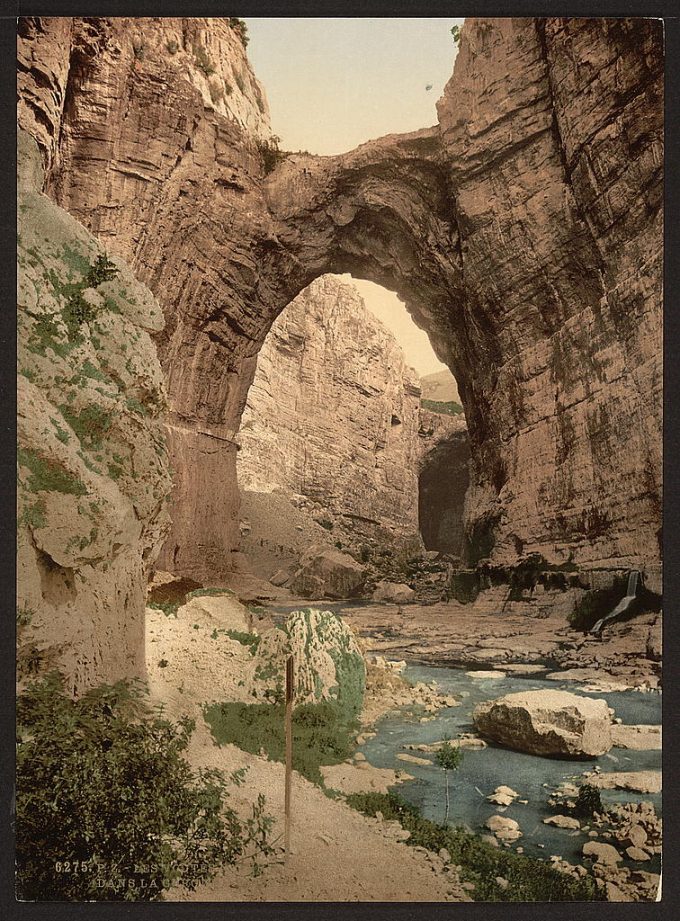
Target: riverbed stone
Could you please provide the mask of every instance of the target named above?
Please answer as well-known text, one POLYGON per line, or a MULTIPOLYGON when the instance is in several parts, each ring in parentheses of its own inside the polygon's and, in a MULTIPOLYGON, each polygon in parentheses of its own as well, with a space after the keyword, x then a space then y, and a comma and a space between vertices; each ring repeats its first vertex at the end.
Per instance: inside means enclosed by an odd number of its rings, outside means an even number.
POLYGON ((584 844, 582 852, 585 857, 591 857, 595 862, 611 866, 615 866, 623 858, 616 848, 611 845, 602 842, 590 841, 584 844))
POLYGON ((534 754, 547 756, 592 757, 606 753, 612 746, 610 714, 606 701, 582 697, 565 691, 538 690, 510 694, 498 699, 479 704, 474 710, 473 719, 479 733, 510 748, 534 754))
POLYGON ((576 830, 580 828, 580 821, 570 816, 560 815, 556 815, 543 819, 543 823, 566 829, 576 830))
POLYGON ((518 822, 508 817, 497 815, 492 815, 485 823, 486 827, 492 831, 496 836, 504 842, 508 842, 516 840, 522 835, 518 822))

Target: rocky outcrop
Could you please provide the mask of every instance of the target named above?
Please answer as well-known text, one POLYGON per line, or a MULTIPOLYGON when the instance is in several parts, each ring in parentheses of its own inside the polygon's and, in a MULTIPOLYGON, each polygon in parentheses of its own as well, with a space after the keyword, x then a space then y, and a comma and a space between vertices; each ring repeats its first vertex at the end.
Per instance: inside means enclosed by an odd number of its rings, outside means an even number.
MULTIPOLYGON (((179 30, 174 20, 22 20, 21 29, 20 120, 41 140, 52 195, 135 268, 162 302, 168 323, 158 338, 169 390, 171 450, 177 477, 171 533, 162 566, 198 578, 234 569, 239 540, 234 442, 257 354, 274 319, 307 284, 326 272, 348 272, 397 290, 456 377, 468 424, 472 459, 465 513, 465 557, 471 566, 486 558, 506 566, 533 551, 555 565, 570 560, 578 567, 645 568, 660 561, 661 457, 661 323, 663 60, 661 23, 651 19, 504 19, 467 19, 454 73, 439 104, 439 125, 413 134, 383 138, 337 157, 286 156, 271 172, 257 145, 265 127, 209 100, 199 66, 187 55, 186 68, 174 65, 166 41, 179 30), (134 30, 150 35, 141 56, 132 44, 134 30)), ((208 48, 213 36, 224 36, 219 69, 248 65, 225 20, 184 20, 181 32, 208 48)))
POLYGON ((412 536, 417 533, 417 464, 420 391, 416 373, 406 365, 402 350, 390 332, 370 313, 355 288, 335 276, 323 276, 298 295, 275 322, 259 354, 238 438, 241 446, 236 466, 240 488, 268 493, 277 488, 315 501, 318 519, 328 528, 338 525, 367 532, 412 536))
POLYGON ((319 599, 345 599, 359 596, 365 584, 367 575, 366 569, 354 560, 350 555, 332 547, 313 546, 301 555, 299 566, 286 586, 294 593, 306 598, 319 599))
POLYGON ((247 682, 252 698, 264 700, 281 700, 285 686, 286 661, 289 656, 293 656, 293 675, 295 694, 295 704, 329 702, 346 718, 355 719, 361 709, 366 681, 365 664, 352 630, 330 611, 309 609, 292 612, 282 629, 277 627, 262 634, 252 664, 247 682))
POLYGON ((561 691, 541 690, 515 693, 477 705, 473 714, 475 726, 482 735, 508 747, 533 754, 546 756, 593 757, 607 753, 612 746, 610 713, 605 700, 588 698, 561 691))
POLYGON ((23 679, 57 666, 63 673, 75 693, 95 684, 144 674, 144 613, 148 570, 159 549, 169 523, 166 500, 170 485, 166 449, 159 417, 166 405, 162 374, 150 333, 160 329, 164 320, 158 303, 120 258, 107 259, 99 243, 69 215, 41 193, 42 167, 36 142, 22 131, 19 138, 18 326, 19 330, 18 427, 18 673, 23 679))

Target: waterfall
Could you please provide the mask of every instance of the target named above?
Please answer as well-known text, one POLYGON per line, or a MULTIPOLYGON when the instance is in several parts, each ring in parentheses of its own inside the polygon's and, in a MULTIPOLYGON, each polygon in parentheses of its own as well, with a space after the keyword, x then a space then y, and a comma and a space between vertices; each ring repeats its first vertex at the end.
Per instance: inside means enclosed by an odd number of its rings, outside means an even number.
POLYGON ((617 619, 626 612, 627 612, 636 596, 638 588, 640 576, 640 571, 636 570, 629 571, 626 594, 612 611, 604 617, 597 621, 591 630, 591 634, 599 635, 606 623, 617 619))

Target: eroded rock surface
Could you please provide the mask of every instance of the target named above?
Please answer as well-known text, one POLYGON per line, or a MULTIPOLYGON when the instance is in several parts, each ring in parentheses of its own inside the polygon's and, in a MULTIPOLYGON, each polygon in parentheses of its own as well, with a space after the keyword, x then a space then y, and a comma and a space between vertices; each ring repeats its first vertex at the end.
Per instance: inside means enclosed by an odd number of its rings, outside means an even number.
POLYGON ((166 500, 170 485, 166 448, 159 417, 166 406, 162 373, 150 334, 163 326, 159 304, 119 257, 109 263, 99 243, 73 218, 41 193, 42 169, 36 142, 22 131, 19 140, 19 259, 18 512, 18 676, 23 679, 56 666, 64 673, 71 691, 144 674, 144 615, 147 575, 169 525, 166 500))
POLYGON ((257 145, 268 129, 243 48, 225 20, 27 19, 20 25, 20 119, 41 141, 51 194, 132 265, 161 301, 168 323, 158 338, 169 391, 172 460, 177 473, 172 534, 164 552, 163 567, 195 578, 216 577, 237 566, 239 536, 234 441, 259 350, 275 317, 313 279, 328 272, 349 272, 397 290, 457 378, 471 438, 471 487, 465 505, 465 556, 472 566, 485 557, 509 565, 529 552, 582 567, 644 568, 658 564, 661 482, 662 24, 652 19, 467 19, 452 79, 439 103, 439 125, 412 134, 384 138, 337 157, 287 156, 270 173, 257 145), (205 48, 223 81, 239 67, 250 90, 235 107, 236 93, 214 103, 196 49, 205 48), (140 32, 145 54, 134 53, 134 30, 140 32), (181 44, 181 53, 170 54, 170 41, 181 44))

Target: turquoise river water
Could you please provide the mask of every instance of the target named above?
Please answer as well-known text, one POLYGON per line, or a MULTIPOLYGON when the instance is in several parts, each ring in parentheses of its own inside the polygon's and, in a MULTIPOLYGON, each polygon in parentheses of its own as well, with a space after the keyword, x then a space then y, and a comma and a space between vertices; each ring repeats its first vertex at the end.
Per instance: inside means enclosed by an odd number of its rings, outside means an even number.
MULTIPOLYGON (((512 847, 522 846, 527 855, 545 858, 557 853, 571 862, 579 862, 586 834, 543 824, 543 819, 556 812, 546 802, 552 791, 564 780, 579 781, 582 773, 599 765, 602 772, 661 770, 661 752, 614 749, 606 755, 585 761, 543 758, 490 745, 481 751, 465 750, 461 767, 449 775, 451 796, 449 822, 453 825, 464 825, 479 833, 488 817, 498 812, 518 822, 524 835, 512 847), (500 809, 485 799, 498 785, 511 786, 529 804, 523 805, 516 801, 505 809, 500 809)), ((368 761, 375 766, 404 770, 416 779, 393 788, 403 797, 419 807, 426 818, 441 822, 444 818, 444 780, 442 770, 436 766, 406 763, 395 758, 406 744, 429 743, 473 730, 472 711, 477 703, 521 690, 562 689, 588 697, 604 698, 624 724, 659 724, 661 720, 661 694, 630 691, 610 693, 588 693, 578 689, 571 683, 528 677, 509 676, 490 679, 472 679, 462 669, 409 665, 403 675, 412 682, 436 682, 441 691, 462 700, 461 706, 440 710, 432 721, 420 723, 418 718, 393 713, 383 718, 376 726, 377 735, 361 747, 368 761)), ((637 794, 618 791, 602 791, 602 802, 648 801, 654 803, 657 813, 661 815, 661 795, 637 794)), ((660 862, 658 858, 644 864, 630 865, 658 872, 660 862)), ((413 755, 432 760, 434 755, 413 750, 413 755)))

